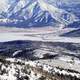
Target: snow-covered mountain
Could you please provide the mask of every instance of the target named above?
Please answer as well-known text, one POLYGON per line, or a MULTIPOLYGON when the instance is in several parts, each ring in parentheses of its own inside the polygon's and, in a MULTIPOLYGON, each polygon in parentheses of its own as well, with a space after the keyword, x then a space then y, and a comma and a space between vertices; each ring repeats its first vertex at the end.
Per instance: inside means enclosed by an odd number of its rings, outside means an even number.
POLYGON ((72 24, 73 23, 78 21, 79 23, 80 19, 80 5, 79 7, 80 1, 78 0, 55 0, 57 1, 53 0, 47 0, 49 1, 45 0, 3 0, 1 1, 0 2, 1 6, 0 7, 0 25, 13 26, 21 26, 25 27, 29 26, 33 27, 31 26, 54 26, 59 24, 68 25, 72 24))

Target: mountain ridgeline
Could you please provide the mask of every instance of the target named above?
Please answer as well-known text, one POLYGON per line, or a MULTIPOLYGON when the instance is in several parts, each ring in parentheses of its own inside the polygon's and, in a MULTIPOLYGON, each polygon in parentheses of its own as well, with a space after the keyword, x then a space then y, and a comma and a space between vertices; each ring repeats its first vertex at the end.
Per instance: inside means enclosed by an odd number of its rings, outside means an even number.
POLYGON ((36 27, 51 26, 61 26, 59 25, 67 26, 76 27, 75 23, 76 24, 78 24, 77 27, 79 27, 80 21, 80 1, 78 0, 55 0, 57 1, 53 0, 47 0, 49 1, 45 0, 4 0, 2 1, 1 2, 2 7, 1 5, 0 8, 0 25, 3 26, 9 26, 24 27, 36 27))

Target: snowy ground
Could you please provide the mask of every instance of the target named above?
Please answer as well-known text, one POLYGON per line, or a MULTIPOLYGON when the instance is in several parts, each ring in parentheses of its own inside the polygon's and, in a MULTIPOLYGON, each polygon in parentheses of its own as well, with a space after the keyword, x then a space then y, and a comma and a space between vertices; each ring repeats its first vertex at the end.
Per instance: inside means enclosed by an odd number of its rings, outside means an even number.
POLYGON ((0 42, 3 42, 15 40, 27 40, 36 41, 51 42, 63 42, 68 43, 66 42, 71 43, 80 43, 80 37, 61 37, 58 35, 65 33, 63 32, 68 32, 74 30, 74 29, 70 28, 72 29, 61 29, 61 30, 54 28, 40 28, 36 29, 30 28, 32 29, 28 29, 24 30, 26 29, 20 29, 22 30, 15 28, 11 28, 11 31, 9 27, 9 29, 3 28, 1 28, 0 31, 0 42))
POLYGON ((19 59, 11 58, 5 58, 7 59, 2 61, 4 61, 4 64, 1 60, 0 63, 0 67, 1 65, 0 70, 0 79, 3 80, 43 80, 41 77, 43 76, 45 79, 44 80, 56 80, 54 79, 59 80, 60 80, 61 76, 60 78, 61 74, 65 77, 64 79, 63 77, 63 80, 66 78, 67 79, 70 80, 74 78, 74 80, 80 79, 80 73, 73 71, 71 71, 63 69, 57 68, 54 66, 49 65, 45 63, 37 62, 28 61, 19 59), (57 78, 54 77, 56 77, 57 75, 57 78), (46 72, 47 70, 47 74, 46 72), (58 75, 57 74, 58 72, 58 75), (52 75, 54 76, 51 76, 52 75))
MULTIPOLYGON (((71 46, 75 46, 76 49, 79 45, 78 45, 75 43, 80 43, 80 37, 62 37, 58 35, 60 35, 67 32, 75 30, 76 29, 69 28, 63 29, 51 28, 53 27, 49 28, 48 27, 46 28, 36 28, 38 29, 34 28, 36 29, 31 28, 29 29, 24 29, 20 28, 22 29, 14 28, 8 28, 2 27, 4 28, 0 28, 0 42, 12 41, 17 40, 25 40, 36 41, 36 42, 38 41, 47 42, 51 42, 56 43, 54 42, 70 43, 74 43, 74 45, 71 46)), ((75 52, 79 50, 80 51, 80 49, 72 51, 67 49, 68 48, 64 47, 65 43, 63 46, 59 46, 60 44, 55 45, 57 46, 51 46, 51 44, 46 44, 42 43, 44 44, 38 45, 41 47, 32 51, 35 53, 34 56, 39 58, 43 58, 43 55, 47 53, 49 53, 51 55, 55 55, 59 54, 59 56, 53 59, 42 59, 36 60, 33 62, 28 63, 32 65, 30 66, 36 66, 33 64, 38 63, 40 63, 39 68, 41 64, 42 67, 43 65, 43 69, 47 70, 48 72, 48 68, 45 69, 45 67, 44 69, 45 65, 47 65, 46 67, 50 66, 49 65, 53 67, 55 71, 60 72, 60 74, 63 74, 61 73, 74 76, 80 77, 80 74, 79 75, 75 73, 70 73, 63 71, 65 70, 61 71, 57 70, 56 67, 62 68, 64 69, 68 69, 76 71, 80 73, 80 60, 79 58, 70 56, 70 55, 67 56, 62 54, 62 52, 65 53, 76 55, 80 53, 80 52, 79 52, 75 52)), ((12 67, 12 68, 7 70, 9 70, 8 77, 5 73, 3 76, 0 76, 1 80, 5 75, 5 78, 9 78, 9 76, 12 76, 14 78, 13 74, 14 76, 15 72, 13 71, 17 71, 13 68, 15 68, 15 66, 11 64, 9 67, 9 68, 12 67), (11 73, 12 71, 12 75, 11 73)), ((14 56, 19 53, 23 51, 22 50, 18 50, 14 52, 14 54, 12 53, 10 53, 14 55, 12 56, 14 56)), ((32 74, 34 74, 33 70, 31 75, 26 75, 29 77, 34 77, 34 79, 35 80, 36 77, 32 74)), ((33 80, 33 78, 31 79, 29 80, 33 80)), ((16 80, 16 76, 15 79, 13 80, 16 80)), ((34 42, 33 46, 34 44, 36 45, 34 42)), ((14 61, 13 58, 12 60, 14 61)), ((20 66, 19 67, 21 70, 20 66)), ((11 79, 6 79, 9 80, 11 79)), ((67 45, 69 45, 68 43, 67 45)), ((74 49, 73 47, 72 49, 74 49)))
MULTIPOLYGON (((64 60, 56 59, 48 59, 46 60, 38 60, 38 62, 49 65, 56 67, 65 68, 63 69, 68 69, 80 72, 80 60, 79 63, 71 61, 71 62, 64 61, 65 59, 64 60)), ((63 58, 62 57, 62 59, 63 59, 63 58)), ((76 60, 75 59, 75 61, 76 61, 76 60)), ((36 62, 37 62, 37 61, 36 60, 36 62)))
POLYGON ((0 42, 3 42, 17 40, 26 40, 37 41, 50 42, 59 42, 72 43, 80 43, 80 37, 76 37, 78 38, 74 37, 62 37, 49 35, 44 35, 46 36, 40 35, 41 36, 33 35, 28 35, 25 33, 14 33, 10 32, 12 33, 0 33, 0 42), (24 36, 25 35, 27 36, 24 36))

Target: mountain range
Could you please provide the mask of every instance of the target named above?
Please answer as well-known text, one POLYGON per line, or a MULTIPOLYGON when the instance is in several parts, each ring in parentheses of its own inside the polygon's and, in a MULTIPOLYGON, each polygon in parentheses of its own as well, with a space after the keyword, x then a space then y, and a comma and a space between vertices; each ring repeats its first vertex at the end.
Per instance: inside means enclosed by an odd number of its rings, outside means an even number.
POLYGON ((80 1, 78 0, 55 0, 57 1, 53 0, 47 0, 49 1, 45 0, 3 0, 1 1, 0 2, 0 25, 3 26, 1 25, 5 26, 9 26, 24 27, 36 27, 51 26, 62 26, 63 24, 63 28, 65 26, 75 27, 79 27, 80 23, 80 1))

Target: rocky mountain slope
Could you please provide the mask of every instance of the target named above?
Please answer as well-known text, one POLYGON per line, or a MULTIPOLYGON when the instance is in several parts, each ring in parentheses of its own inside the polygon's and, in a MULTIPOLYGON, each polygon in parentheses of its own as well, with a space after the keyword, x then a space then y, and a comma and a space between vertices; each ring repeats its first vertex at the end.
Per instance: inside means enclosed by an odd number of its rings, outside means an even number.
POLYGON ((0 6, 0 25, 13 26, 23 27, 27 27, 36 26, 36 27, 41 26, 60 26, 60 24, 64 25, 62 26, 69 25, 80 20, 79 10, 80 10, 79 4, 80 4, 79 0, 77 0, 75 3, 75 0, 71 1, 73 2, 71 4, 69 0, 55 0, 57 1, 53 0, 48 0, 50 1, 44 0, 12 0, 14 1, 8 0, 5 0, 1 1, 2 6, 0 6), (77 12, 76 10, 77 8, 77 12))

